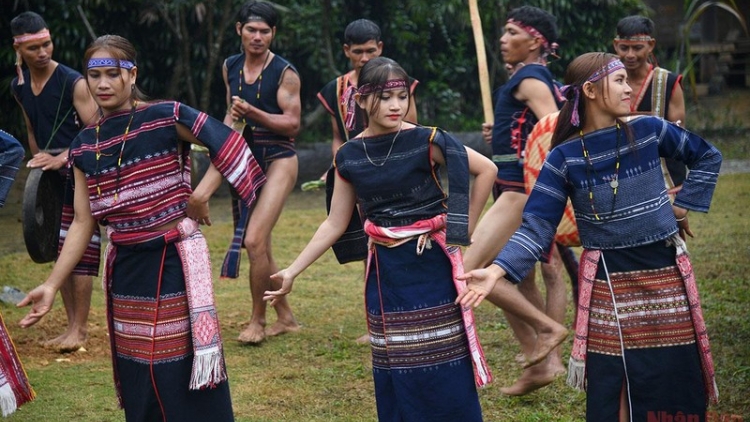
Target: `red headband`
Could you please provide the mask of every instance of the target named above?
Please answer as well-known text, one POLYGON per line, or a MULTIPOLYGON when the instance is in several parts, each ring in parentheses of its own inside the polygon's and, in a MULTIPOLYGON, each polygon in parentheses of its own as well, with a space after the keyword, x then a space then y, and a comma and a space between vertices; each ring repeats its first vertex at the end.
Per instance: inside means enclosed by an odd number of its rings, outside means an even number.
POLYGON ((378 91, 388 91, 408 88, 408 82, 403 79, 391 79, 382 84, 365 84, 359 87, 360 88, 349 87, 342 98, 342 104, 346 105, 345 127, 349 131, 353 130, 355 126, 355 112, 356 108, 355 97, 355 93, 359 93, 361 95, 368 95, 378 91))
POLYGON ((512 18, 508 19, 507 23, 513 24, 519 27, 533 37, 541 39, 544 49, 544 57, 547 54, 557 57, 556 51, 559 46, 556 42, 550 43, 547 39, 542 33, 532 26, 528 25, 521 21, 512 18))
MULTIPOLYGON (((50 34, 49 29, 45 28, 40 31, 36 33, 30 34, 24 34, 17 36, 13 36, 13 46, 16 47, 26 42, 39 40, 46 39, 50 38, 50 34)), ((23 77, 22 66, 23 61, 20 52, 16 49, 16 70, 18 79, 17 80, 18 85, 23 85, 25 82, 23 77)))

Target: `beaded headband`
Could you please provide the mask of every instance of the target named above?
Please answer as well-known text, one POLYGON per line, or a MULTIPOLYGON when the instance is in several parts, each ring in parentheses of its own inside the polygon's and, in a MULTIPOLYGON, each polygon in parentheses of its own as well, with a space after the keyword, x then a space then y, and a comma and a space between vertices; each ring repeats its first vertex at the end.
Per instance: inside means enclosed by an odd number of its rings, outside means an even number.
MULTIPOLYGON (((615 71, 625 68, 623 63, 618 59, 614 59, 592 74, 585 82, 589 82, 594 83, 604 78, 615 71)), ((570 121, 572 125, 578 127, 580 124, 580 117, 578 111, 578 105, 579 103, 582 84, 580 85, 567 85, 562 88, 562 93, 567 96, 567 93, 571 91, 574 93, 573 108, 570 121)))
POLYGON ((266 19, 258 15, 252 14, 246 19, 245 23, 246 22, 254 22, 259 21, 266 22, 266 19))
POLYGON ((342 98, 342 104, 346 105, 346 112, 345 125, 347 130, 350 131, 354 129, 355 125, 355 112, 356 108, 355 93, 359 93, 361 95, 368 95, 378 91, 388 91, 402 89, 407 89, 408 85, 407 81, 403 79, 391 79, 382 84, 365 84, 358 88, 350 87, 347 89, 342 98))
POLYGON ((619 35, 614 38, 614 43, 632 43, 649 42, 655 40, 651 35, 645 34, 637 34, 632 36, 620 37, 619 35))
POLYGON ((544 49, 544 53, 556 56, 556 51, 559 46, 558 44, 554 42, 550 44, 546 37, 542 33, 532 26, 528 25, 521 21, 512 18, 507 20, 507 24, 508 23, 515 25, 519 27, 528 33, 534 38, 541 38, 544 49))
POLYGON ((605 66, 593 73, 587 80, 587 82, 596 82, 602 79, 611 73, 624 68, 624 64, 618 59, 614 59, 605 66))
POLYGON ((117 67, 129 70, 137 66, 133 62, 126 60, 120 60, 112 58, 93 58, 89 60, 87 67, 89 69, 93 68, 106 67, 117 67))
POLYGON ((407 81, 403 79, 391 79, 380 85, 370 84, 366 84, 358 88, 357 92, 361 95, 367 95, 377 91, 387 91, 407 88, 407 81))
MULTIPOLYGON (((26 42, 40 40, 50 38, 50 34, 49 29, 45 28, 33 34, 25 34, 13 37, 13 46, 16 47, 26 42)), ((22 67, 23 61, 20 51, 16 50, 16 61, 15 63, 17 75, 17 85, 23 85, 25 82, 23 75, 22 67)))

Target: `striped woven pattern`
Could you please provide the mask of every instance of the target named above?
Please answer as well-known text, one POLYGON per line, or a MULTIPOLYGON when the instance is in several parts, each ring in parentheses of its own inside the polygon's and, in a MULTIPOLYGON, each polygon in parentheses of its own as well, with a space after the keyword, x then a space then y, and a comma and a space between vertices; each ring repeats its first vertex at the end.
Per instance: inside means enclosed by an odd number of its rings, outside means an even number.
MULTIPOLYGON (((684 283, 677 266, 654 270, 646 270, 610 274, 614 287, 625 347, 627 349, 661 347, 690 344, 695 343, 695 331, 692 320, 684 283)), ((597 279, 594 284, 591 301, 588 351, 611 355, 621 355, 619 334, 610 291, 606 281, 597 279)))
POLYGON ((160 297, 157 320, 154 298, 112 297, 112 303, 116 352, 118 356, 131 359, 145 364, 172 361, 184 358, 192 353, 190 338, 190 326, 187 297, 185 294, 160 297))
POLYGON ((192 134, 208 148, 212 163, 235 189, 246 204, 252 204, 256 197, 256 192, 265 182, 265 176, 240 135, 218 121, 201 112, 176 102, 161 102, 139 106, 134 115, 127 141, 123 147, 123 134, 130 116, 129 110, 111 114, 100 121, 99 146, 96 145, 96 132, 93 126, 87 127, 72 144, 72 155, 75 165, 86 173, 92 215, 121 233, 134 232, 156 228, 185 215, 186 202, 191 194, 189 148, 180 146, 175 126, 179 122, 189 128, 192 134), (120 148, 124 148, 122 162, 118 164, 120 148), (96 159, 97 147, 102 155, 96 159))
POLYGON ((469 352, 459 307, 451 303, 441 306, 413 311, 376 315, 368 314, 373 358, 373 367, 382 369, 417 368, 448 363, 467 356, 469 352), (384 330, 384 322, 388 329, 387 335, 384 330))

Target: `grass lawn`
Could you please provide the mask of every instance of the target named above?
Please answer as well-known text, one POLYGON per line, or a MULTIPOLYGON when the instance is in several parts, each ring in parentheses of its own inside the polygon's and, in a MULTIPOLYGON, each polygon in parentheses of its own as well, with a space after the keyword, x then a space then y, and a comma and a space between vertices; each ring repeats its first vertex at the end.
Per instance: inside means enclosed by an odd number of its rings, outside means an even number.
MULTIPOLYGON (((259 347, 240 346, 234 339, 249 318, 248 261, 244 259, 239 280, 217 280, 215 285, 236 420, 241 421, 376 421, 369 347, 355 344, 355 339, 366 332, 362 294, 361 263, 338 265, 330 251, 299 278, 290 300, 303 329, 300 333, 272 338, 259 347)), ((689 240, 716 364, 721 403, 712 410, 722 415, 739 415, 750 421, 750 320, 747 307, 750 302, 750 211, 750 174, 721 175, 710 214, 691 213, 690 221, 697 238, 689 240)), ((90 340, 85 351, 62 355, 41 348, 38 343, 64 330, 64 310, 59 298, 54 309, 38 326, 23 331, 16 324, 25 311, 4 305, 1 310, 38 396, 35 401, 22 407, 9 421, 123 421, 125 416, 117 407, 113 389, 101 287, 96 278, 90 321, 90 340)), ((502 396, 498 387, 511 384, 522 371, 513 358, 520 351, 501 312, 486 302, 477 311, 480 338, 497 381, 479 392, 486 421, 582 421, 586 396, 567 387, 562 377, 546 388, 521 398, 502 396)), ((325 217, 321 192, 294 193, 274 232, 275 257, 280 266, 290 263, 325 217)), ((0 262, 0 285, 11 285, 27 291, 43 280, 52 266, 34 264, 22 248, 9 252, 5 247, 0 262)), ((232 232, 227 199, 212 201, 215 224, 206 230, 216 275, 232 232)), ((4 227, 5 235, 21 239, 21 225, 17 223, 4 227)), ((564 345, 564 359, 569 355, 570 341, 564 345)))

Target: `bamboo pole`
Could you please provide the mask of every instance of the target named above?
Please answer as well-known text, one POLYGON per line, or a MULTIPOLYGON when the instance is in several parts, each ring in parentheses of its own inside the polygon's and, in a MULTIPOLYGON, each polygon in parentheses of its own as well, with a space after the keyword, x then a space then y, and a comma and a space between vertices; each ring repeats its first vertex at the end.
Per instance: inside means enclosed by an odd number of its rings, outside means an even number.
POLYGON ((477 56, 478 69, 481 95, 484 115, 484 121, 487 123, 494 123, 493 105, 492 104, 486 53, 481 21, 477 4, 477 0, 469 0, 469 5, 470 15, 477 56))

